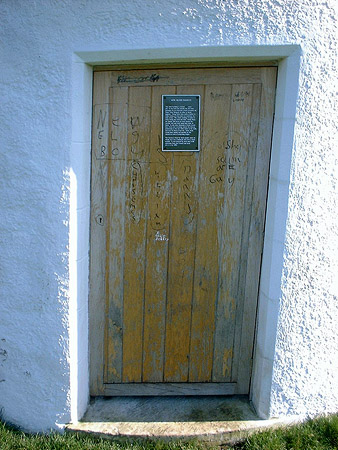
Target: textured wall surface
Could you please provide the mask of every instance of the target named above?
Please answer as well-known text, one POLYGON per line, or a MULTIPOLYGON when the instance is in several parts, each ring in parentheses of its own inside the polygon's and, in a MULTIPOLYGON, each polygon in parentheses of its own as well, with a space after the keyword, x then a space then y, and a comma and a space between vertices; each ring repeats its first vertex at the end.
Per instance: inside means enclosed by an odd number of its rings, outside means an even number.
POLYGON ((74 51, 219 45, 300 44, 302 52, 292 165, 289 204, 280 305, 270 409, 272 415, 295 414, 313 414, 338 410, 338 358, 333 358, 338 349, 337 248, 337 106, 336 102, 337 44, 337 4, 335 0, 259 0, 255 1, 185 0, 110 1, 82 0, 1 0, 0 5, 0 86, 1 200, 0 233, 1 269, 0 282, 0 407, 4 418, 31 430, 47 430, 70 420, 69 271, 70 157, 72 94, 71 62, 74 51))

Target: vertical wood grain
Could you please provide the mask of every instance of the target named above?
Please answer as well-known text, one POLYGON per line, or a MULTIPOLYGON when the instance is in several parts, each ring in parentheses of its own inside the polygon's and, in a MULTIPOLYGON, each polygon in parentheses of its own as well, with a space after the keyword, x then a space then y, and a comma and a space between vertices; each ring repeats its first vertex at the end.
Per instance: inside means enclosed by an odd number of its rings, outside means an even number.
POLYGON ((151 94, 151 87, 129 87, 128 110, 128 164, 126 178, 125 234, 124 277, 123 346, 123 374, 122 381, 127 382, 141 382, 142 376, 144 297, 145 253, 145 247, 147 212, 147 191, 149 160, 150 126, 151 94))
POLYGON ((151 383, 198 383, 198 389, 203 395, 203 383, 230 383, 232 392, 246 394, 249 388, 261 256, 262 252, 276 74, 276 67, 248 69, 160 69, 156 83, 150 78, 147 70, 99 72, 94 77, 92 147, 90 286, 90 374, 92 395, 110 394, 109 386, 143 382, 147 386, 151 383), (161 152, 161 94, 201 94, 201 152, 161 152))
POLYGON ((104 359, 104 340, 106 302, 105 293, 105 270, 106 228, 107 224, 106 209, 107 187, 107 172, 108 164, 105 158, 108 145, 109 126, 107 93, 110 85, 110 73, 96 73, 94 78, 93 101, 92 146, 91 163, 92 167, 91 186, 90 250, 89 311, 90 331, 89 335, 90 355, 90 389, 93 395, 100 395, 103 391, 104 359))
POLYGON ((106 260, 105 266, 106 274, 106 333, 105 356, 106 364, 105 383, 122 382, 122 345, 123 323, 123 260, 124 250, 123 246, 124 238, 125 194, 125 186, 127 147, 127 117, 128 87, 115 87, 109 89, 109 130, 107 156, 108 160, 107 187, 107 193, 106 260))
POLYGON ((212 377, 215 321, 216 303, 218 287, 219 265, 219 253, 221 238, 220 227, 224 201, 224 191, 225 179, 223 174, 224 168, 218 158, 222 148, 224 137, 228 128, 229 112, 229 86, 215 85, 217 86, 207 86, 205 92, 205 108, 202 129, 202 140, 203 144, 200 157, 201 163, 199 178, 199 204, 197 228, 195 264, 190 347, 189 381, 196 382, 210 382, 212 377))
POLYGON ((216 324, 213 380, 230 381, 232 370, 232 362, 234 354, 234 337, 236 321, 241 314, 242 303, 239 293, 239 275, 241 259, 243 229, 245 209, 244 203, 248 177, 248 167, 250 159, 249 139, 250 137, 252 105, 252 85, 232 85, 230 101, 231 108, 230 113, 229 128, 225 138, 225 144, 223 148, 225 187, 225 214, 223 219, 222 250, 219 284, 218 311, 216 324))
POLYGON ((257 121, 258 130, 252 191, 251 205, 251 218, 248 231, 249 239, 247 254, 247 263, 245 272, 241 278, 243 306, 242 326, 240 336, 240 345, 237 355, 238 361, 236 379, 238 386, 238 393, 248 392, 251 374, 251 366, 253 354, 254 335, 260 272, 260 268, 264 236, 265 219, 270 157, 271 141, 277 72, 277 68, 261 68, 262 83, 260 105, 257 121))
MULTIPOLYGON (((170 382, 188 381, 191 316, 196 238, 196 226, 198 210, 198 188, 199 152, 173 152, 173 174, 170 242, 167 303, 166 339, 165 354, 165 371, 164 380, 170 382)), ((201 115, 203 115, 204 86, 198 85, 192 86, 178 86, 176 94, 201 95, 201 115)))
POLYGON ((146 241, 145 299, 144 320, 143 368, 142 381, 147 382, 158 382, 163 381, 164 348, 167 287, 168 240, 170 235, 170 205, 172 157, 172 153, 162 153, 161 146, 161 94, 175 94, 175 87, 154 87, 152 89, 152 100, 151 123, 149 179, 147 194, 148 200, 148 211, 146 241))

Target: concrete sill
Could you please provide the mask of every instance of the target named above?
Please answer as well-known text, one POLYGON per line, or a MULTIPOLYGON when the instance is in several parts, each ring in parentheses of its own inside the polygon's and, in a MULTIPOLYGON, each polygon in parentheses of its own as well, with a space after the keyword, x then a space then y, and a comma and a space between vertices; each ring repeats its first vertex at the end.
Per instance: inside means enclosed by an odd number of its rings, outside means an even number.
POLYGON ((247 437, 250 433, 270 427, 276 427, 290 424, 293 420, 279 419, 262 420, 254 412, 246 396, 234 396, 230 397, 134 397, 130 398, 122 397, 106 398, 98 397, 93 400, 81 422, 67 425, 66 431, 71 432, 88 434, 98 437, 135 440, 140 439, 159 439, 166 440, 175 439, 184 441, 193 439, 216 444, 233 443, 247 437))

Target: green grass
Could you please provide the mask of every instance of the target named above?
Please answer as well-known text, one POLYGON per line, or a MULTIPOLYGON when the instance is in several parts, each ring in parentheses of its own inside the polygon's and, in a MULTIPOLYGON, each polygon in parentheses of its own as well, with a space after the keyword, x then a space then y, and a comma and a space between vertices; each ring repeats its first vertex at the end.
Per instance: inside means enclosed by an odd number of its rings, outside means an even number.
POLYGON ((258 433, 250 437, 243 443, 233 446, 237 450, 334 450, 338 449, 338 414, 332 416, 319 418, 297 425, 285 428, 281 428, 258 433))
POLYGON ((53 433, 48 435, 40 434, 29 434, 15 429, 5 424, 0 422, 0 450, 94 450, 205 450, 205 446, 195 442, 188 443, 176 442, 150 441, 142 440, 133 442, 121 441, 113 441, 75 434, 66 434, 53 433))
MULTIPOLYGON (((28 434, 0 422, 0 450, 98 450, 202 450, 211 447, 201 443, 191 442, 190 443, 153 441, 121 442, 107 440, 73 434, 63 434, 53 433, 49 435, 37 434, 28 434)), ((232 446, 222 445, 222 450, 232 449, 237 450, 338 450, 338 414, 329 417, 310 420, 302 424, 286 428, 272 430, 254 434, 243 442, 232 446)))

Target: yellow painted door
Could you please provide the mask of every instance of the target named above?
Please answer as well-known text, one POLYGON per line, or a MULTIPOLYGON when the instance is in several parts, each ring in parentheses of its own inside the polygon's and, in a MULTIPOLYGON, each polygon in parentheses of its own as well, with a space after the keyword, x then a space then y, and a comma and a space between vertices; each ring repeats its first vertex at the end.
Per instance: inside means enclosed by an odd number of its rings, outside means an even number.
POLYGON ((90 361, 92 395, 245 394, 249 391, 261 255, 262 251, 276 75, 276 67, 254 68, 176 69, 113 71, 101 71, 94 74, 92 142, 90 295, 90 361), (199 95, 201 100, 200 121, 200 152, 161 152, 162 130, 161 99, 164 94, 184 94, 199 95))

